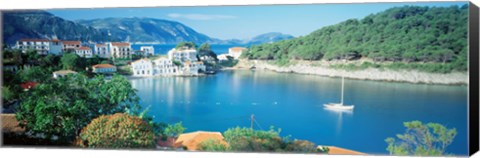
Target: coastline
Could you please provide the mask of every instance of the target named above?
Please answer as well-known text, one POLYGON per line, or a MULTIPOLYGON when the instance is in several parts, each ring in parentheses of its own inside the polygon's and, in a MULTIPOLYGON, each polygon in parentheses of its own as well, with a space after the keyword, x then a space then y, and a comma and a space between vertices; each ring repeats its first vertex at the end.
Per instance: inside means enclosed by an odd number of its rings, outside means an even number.
POLYGON ((263 60, 250 60, 240 59, 238 64, 234 67, 228 70, 243 69, 247 69, 254 67, 257 69, 261 69, 284 73, 293 73, 333 77, 340 77, 345 76, 345 78, 353 79, 381 81, 396 82, 404 82, 418 84, 432 84, 455 85, 468 85, 468 72, 454 72, 445 74, 424 72, 413 70, 397 70, 383 69, 369 68, 361 70, 342 70, 328 67, 327 64, 333 64, 336 62, 324 62, 298 61, 293 64, 282 66, 275 65, 263 60))

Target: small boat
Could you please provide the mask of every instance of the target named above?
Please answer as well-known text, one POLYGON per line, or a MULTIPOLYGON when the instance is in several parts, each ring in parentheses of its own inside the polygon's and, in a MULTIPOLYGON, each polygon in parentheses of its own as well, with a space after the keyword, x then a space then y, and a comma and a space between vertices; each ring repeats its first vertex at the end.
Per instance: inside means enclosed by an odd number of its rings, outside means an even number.
POLYGON ((354 105, 343 105, 344 89, 344 78, 342 75, 342 80, 341 97, 341 102, 339 103, 332 103, 324 104, 325 107, 329 109, 340 110, 352 110, 354 107, 354 105))

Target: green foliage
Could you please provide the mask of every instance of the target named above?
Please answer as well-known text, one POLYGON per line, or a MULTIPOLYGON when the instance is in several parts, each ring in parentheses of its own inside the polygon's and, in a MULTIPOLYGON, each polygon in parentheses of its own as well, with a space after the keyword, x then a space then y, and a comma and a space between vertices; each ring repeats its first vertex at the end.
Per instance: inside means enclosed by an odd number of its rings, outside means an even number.
POLYGON ((280 65, 286 64, 284 59, 311 60, 333 60, 342 59, 355 60, 361 58, 370 58, 378 62, 384 61, 445 64, 450 66, 434 66, 423 69, 433 72, 467 71, 467 35, 468 9, 464 7, 453 6, 449 7, 426 7, 407 6, 403 7, 395 7, 379 13, 370 15, 360 20, 352 19, 345 21, 335 25, 324 27, 305 36, 289 40, 281 41, 269 44, 255 45, 251 47, 249 51, 241 55, 249 59, 272 60, 280 61, 280 65))
POLYGON ((185 49, 183 48, 190 49, 196 49, 196 47, 195 43, 191 42, 180 42, 180 44, 179 42, 175 48, 176 49, 185 49))
POLYGON ((221 61, 219 64, 220 66, 225 67, 233 67, 237 64, 238 64, 239 61, 230 56, 227 56, 227 60, 225 61, 221 61))
POLYGON ((216 60, 214 61, 218 61, 217 54, 211 50, 211 46, 207 43, 205 43, 201 45, 198 49, 198 57, 202 57, 205 56, 210 57, 214 59, 216 60))
POLYGON ((228 151, 229 149, 227 145, 222 143, 221 141, 214 139, 209 139, 205 141, 204 141, 199 144, 199 150, 204 151, 228 151))
POLYGON ((61 58, 61 64, 64 70, 65 69, 77 71, 84 71, 87 65, 86 66, 85 58, 82 58, 77 55, 78 54, 72 53, 65 53, 61 58))
POLYGON ((126 114, 120 113, 110 115, 103 115, 99 117, 92 120, 90 124, 83 128, 79 136, 80 140, 76 140, 76 145, 83 147, 96 148, 155 148, 155 136, 152 128, 148 123, 144 121, 140 118, 126 114))
POLYGON ((185 131, 186 129, 187 128, 183 127, 182 122, 178 122, 173 125, 169 124, 165 129, 163 135, 165 137, 177 137, 185 131))
POLYGON ((276 131, 272 128, 268 131, 254 130, 250 128, 243 128, 238 127, 234 128, 231 128, 223 133, 225 140, 230 146, 230 150, 235 151, 248 151, 265 152, 269 152, 280 151, 284 148, 285 144, 282 139, 279 135, 280 130, 276 131))
POLYGON ((174 60, 173 63, 175 66, 182 66, 182 63, 179 61, 174 60))
POLYGON ((43 82, 51 78, 52 78, 52 72, 54 72, 50 69, 46 69, 38 66, 33 66, 33 67, 22 69, 21 70, 17 72, 17 76, 19 76, 20 77, 22 82, 32 81, 35 82, 43 82))
POLYGON ((47 138, 54 136, 59 136, 61 141, 71 141, 77 135, 81 128, 88 124, 92 119, 102 115, 122 112, 126 109, 132 109, 132 111, 138 111, 139 107, 138 102, 139 99, 127 78, 115 74, 110 81, 106 81, 103 76, 97 76, 91 79, 81 74, 68 75, 69 76, 43 82, 30 90, 28 95, 23 98, 21 103, 16 112, 16 116, 20 123, 20 126, 25 127, 28 132, 44 134, 47 138))
POLYGON ((419 121, 414 121, 410 122, 405 122, 404 125, 407 128, 404 134, 397 134, 398 141, 395 140, 395 138, 390 137, 384 140, 388 143, 387 149, 391 155, 404 155, 427 156, 438 156, 445 155, 446 147, 452 143, 457 133, 456 128, 448 129, 444 126, 440 124, 436 123, 432 123, 424 124, 419 121))
POLYGON ((309 153, 318 152, 317 148, 314 143, 304 140, 295 140, 293 141, 288 143, 285 150, 287 151, 303 153, 309 153))
POLYGON ((11 88, 7 86, 2 86, 2 96, 3 102, 7 102, 13 100, 15 96, 15 94, 11 88))

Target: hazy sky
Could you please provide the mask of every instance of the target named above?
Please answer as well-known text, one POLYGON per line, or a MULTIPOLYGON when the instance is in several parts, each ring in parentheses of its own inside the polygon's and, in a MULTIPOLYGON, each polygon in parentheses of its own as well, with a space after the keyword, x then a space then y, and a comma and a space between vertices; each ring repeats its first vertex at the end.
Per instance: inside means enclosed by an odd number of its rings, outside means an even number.
POLYGON ((422 6, 433 6, 442 7, 454 5, 464 5, 468 2, 422 2, 420 3, 369 3, 347 4, 326 4, 304 5, 274 5, 252 6, 222 6, 200 7, 168 7, 146 8, 106 8, 84 9, 64 9, 46 10, 55 15, 69 20, 90 19, 113 17, 145 17, 163 19, 181 22, 199 32, 215 38, 226 39, 247 39, 263 33, 272 32, 279 32, 296 36, 302 36, 307 34, 322 27, 335 24, 342 21, 353 18, 360 19, 370 14, 374 14, 392 7, 409 5, 422 6))

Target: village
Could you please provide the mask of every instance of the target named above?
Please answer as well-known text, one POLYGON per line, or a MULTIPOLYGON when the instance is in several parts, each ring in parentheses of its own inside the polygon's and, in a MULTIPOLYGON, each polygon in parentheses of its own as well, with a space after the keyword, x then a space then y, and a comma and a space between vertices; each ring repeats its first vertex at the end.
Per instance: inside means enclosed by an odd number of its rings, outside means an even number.
MULTIPOLYGON (((228 53, 219 55, 215 57, 209 56, 200 56, 197 50, 193 47, 183 46, 171 49, 166 55, 156 55, 155 50, 153 46, 141 46, 139 51, 132 49, 132 43, 126 42, 114 42, 96 43, 90 42, 86 43, 81 41, 64 41, 56 39, 52 40, 46 39, 21 39, 11 48, 20 50, 23 54, 30 50, 34 50, 41 55, 47 55, 51 54, 60 56, 67 52, 71 52, 83 58, 98 58, 116 61, 127 61, 126 69, 130 72, 128 74, 134 77, 163 76, 201 76, 207 74, 213 74, 219 67, 212 67, 218 63, 227 62, 230 60, 238 60, 242 52, 247 49, 243 47, 234 47, 230 48, 228 53)), ((98 74, 111 74, 116 73, 121 64, 111 64, 106 63, 102 64, 90 65, 86 69, 98 74)), ((60 70, 53 72, 54 78, 77 72, 70 70, 60 70)), ((15 71, 21 68, 16 65, 5 65, 3 69, 15 71)))

